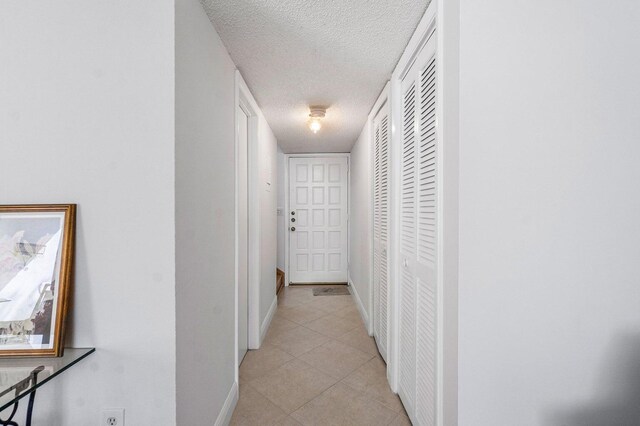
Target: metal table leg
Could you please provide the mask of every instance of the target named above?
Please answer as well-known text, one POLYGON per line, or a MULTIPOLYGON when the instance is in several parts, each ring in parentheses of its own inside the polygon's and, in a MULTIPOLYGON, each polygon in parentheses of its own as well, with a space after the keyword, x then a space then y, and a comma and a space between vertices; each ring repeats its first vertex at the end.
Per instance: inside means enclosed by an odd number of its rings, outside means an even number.
MULTIPOLYGON (((14 386, 16 399, 25 388, 29 388, 31 383, 34 388, 37 384, 37 376, 39 372, 43 370, 43 367, 38 367, 32 371, 31 375, 26 381, 26 383, 19 383, 14 386)), ((29 395, 29 399, 26 416, 25 426, 32 426, 32 416, 36 392, 34 389, 29 395)), ((19 426, 19 424, 15 421, 13 419, 17 412, 19 405, 19 400, 16 400, 10 415, 6 420, 0 419, 0 426, 19 426)))

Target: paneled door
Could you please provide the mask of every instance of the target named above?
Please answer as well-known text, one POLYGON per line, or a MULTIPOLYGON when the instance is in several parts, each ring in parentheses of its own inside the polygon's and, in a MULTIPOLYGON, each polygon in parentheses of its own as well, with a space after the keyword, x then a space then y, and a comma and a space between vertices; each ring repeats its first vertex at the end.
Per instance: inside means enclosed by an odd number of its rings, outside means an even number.
POLYGON ((348 158, 344 155, 334 157, 293 157, 289 159, 289 208, 288 217, 290 281, 294 283, 347 283, 348 223, 348 158))
POLYGON ((390 134, 388 101, 383 106, 373 119, 374 167, 374 216, 373 221, 374 237, 373 286, 374 304, 373 308, 374 322, 374 336, 380 353, 385 361, 387 360, 388 334, 388 308, 389 298, 388 261, 389 237, 388 233, 389 225, 389 152, 390 134))
POLYGON ((401 130, 400 187, 399 284, 399 351, 398 380, 399 394, 412 421, 415 425, 428 426, 436 424, 437 361, 437 275, 438 253, 437 244, 438 210, 438 157, 439 153, 436 114, 436 36, 434 31, 403 79, 401 86, 401 130))

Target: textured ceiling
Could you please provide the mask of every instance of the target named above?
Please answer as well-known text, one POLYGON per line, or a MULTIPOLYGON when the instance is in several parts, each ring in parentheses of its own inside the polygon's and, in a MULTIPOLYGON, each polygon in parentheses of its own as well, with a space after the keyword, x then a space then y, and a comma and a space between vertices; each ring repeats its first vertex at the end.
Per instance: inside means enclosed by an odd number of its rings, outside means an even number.
POLYGON ((427 7, 429 0, 200 0, 252 92, 285 153, 314 152, 348 152, 359 135, 368 114, 427 7), (310 105, 323 105, 328 107, 322 130, 316 135, 309 131, 307 123, 310 105))

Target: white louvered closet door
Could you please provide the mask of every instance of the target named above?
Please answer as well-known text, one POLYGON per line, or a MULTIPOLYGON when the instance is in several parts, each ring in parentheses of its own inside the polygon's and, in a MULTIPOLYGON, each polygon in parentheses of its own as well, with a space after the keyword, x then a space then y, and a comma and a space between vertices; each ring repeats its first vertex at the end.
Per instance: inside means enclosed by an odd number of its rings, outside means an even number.
POLYGON ((438 196, 437 165, 438 153, 436 123, 436 89, 435 36, 434 32, 402 82, 402 134, 400 186, 400 236, 399 331, 399 393, 414 424, 428 426, 435 425, 436 418, 437 364, 437 227, 438 196))
POLYGON ((388 272, 388 251, 389 195, 389 142, 390 136, 388 103, 385 103, 373 120, 374 132, 374 263, 373 267, 374 297, 374 336, 380 353, 387 362, 388 334, 388 303, 389 299, 388 272))

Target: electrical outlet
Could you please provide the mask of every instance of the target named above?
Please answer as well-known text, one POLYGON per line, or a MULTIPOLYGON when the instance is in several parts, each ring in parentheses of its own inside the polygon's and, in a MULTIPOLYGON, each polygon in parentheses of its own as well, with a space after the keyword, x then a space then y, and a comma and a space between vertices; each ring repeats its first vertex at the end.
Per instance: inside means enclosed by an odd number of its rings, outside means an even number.
POLYGON ((108 409, 102 411, 102 420, 99 426, 124 426, 124 409, 108 409))

